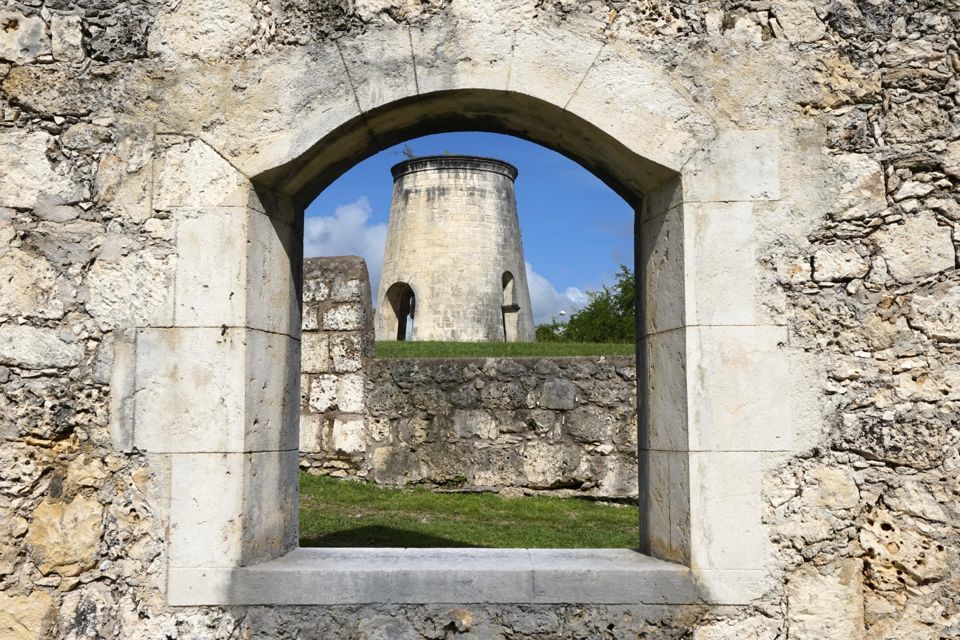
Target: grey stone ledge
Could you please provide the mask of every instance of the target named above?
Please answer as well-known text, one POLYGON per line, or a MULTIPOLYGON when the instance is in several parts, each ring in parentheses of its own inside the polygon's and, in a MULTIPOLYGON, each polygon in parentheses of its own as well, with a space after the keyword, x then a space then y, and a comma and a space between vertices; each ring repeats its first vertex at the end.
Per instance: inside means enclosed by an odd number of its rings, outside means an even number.
POLYGON ((687 567, 646 556, 628 549, 565 550, 561 549, 471 549, 299 548, 280 558, 253 566, 233 568, 169 568, 168 603, 177 606, 216 605, 320 605, 386 603, 571 603, 594 604, 693 604, 713 599, 702 593, 694 572, 687 567))

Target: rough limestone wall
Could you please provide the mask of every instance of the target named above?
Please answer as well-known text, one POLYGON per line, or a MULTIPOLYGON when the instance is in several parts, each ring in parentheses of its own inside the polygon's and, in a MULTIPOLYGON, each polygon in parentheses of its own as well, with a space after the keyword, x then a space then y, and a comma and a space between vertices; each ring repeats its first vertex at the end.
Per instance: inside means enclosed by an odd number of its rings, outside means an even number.
POLYGON ((364 259, 353 256, 311 258, 304 260, 301 354, 300 464, 302 468, 333 469, 343 468, 347 463, 329 454, 329 450, 352 450, 364 429, 365 391, 365 364, 374 355, 373 324, 369 278, 364 259))
MULTIPOLYGON (((753 606, 710 609, 684 608, 543 606, 417 607, 171 608, 164 603, 164 457, 116 453, 110 436, 108 386, 114 328, 133 325, 161 306, 174 261, 175 237, 164 203, 150 200, 150 161, 169 140, 151 113, 164 104, 178 71, 161 61, 170 51, 201 64, 261 57, 336 38, 371 37, 383 24, 427 24, 456 19, 457 4, 445 1, 365 0, 356 2, 116 1, 6 1, 0 10, 0 484, 0 638, 450 637, 467 627, 486 637, 550 637, 930 639, 960 636, 958 537, 958 364, 960 285, 955 253, 960 173, 958 10, 956 0, 675 0, 522 2, 488 13, 494 30, 554 23, 629 48, 683 77, 690 96, 743 126, 779 129, 785 146, 799 141, 830 155, 783 158, 785 184, 829 174, 843 176, 840 197, 810 204, 817 216, 771 204, 759 223, 766 309, 791 327, 791 338, 822 365, 809 409, 821 416, 822 431, 801 437, 803 453, 767 477, 768 522, 777 531, 779 584, 753 606)), ((178 87, 175 98, 217 114, 230 95, 209 97, 178 87)))
POLYGON ((633 357, 582 357, 574 358, 404 359, 370 361, 367 388, 367 427, 363 450, 352 452, 359 467, 377 482, 389 484, 420 483, 498 490, 508 488, 532 491, 561 490, 608 497, 624 497, 637 495, 636 438, 636 377, 633 357))
POLYGON ((369 280, 363 259, 355 257, 321 257, 304 261, 301 378, 300 467, 314 474, 367 479, 390 486, 417 483, 473 490, 573 493, 619 498, 637 495, 636 369, 633 357, 438 359, 381 359, 375 358, 369 280))

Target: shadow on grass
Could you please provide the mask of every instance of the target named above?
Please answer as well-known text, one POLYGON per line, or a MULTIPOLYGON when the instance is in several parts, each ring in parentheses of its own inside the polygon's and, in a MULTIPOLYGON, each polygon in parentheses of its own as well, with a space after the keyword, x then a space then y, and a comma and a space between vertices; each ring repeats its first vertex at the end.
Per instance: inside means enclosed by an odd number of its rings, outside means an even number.
POLYGON ((414 531, 376 525, 371 525, 342 530, 316 537, 308 537, 300 539, 300 546, 305 547, 384 547, 417 548, 456 547, 465 548, 475 548, 481 546, 473 544, 414 531))

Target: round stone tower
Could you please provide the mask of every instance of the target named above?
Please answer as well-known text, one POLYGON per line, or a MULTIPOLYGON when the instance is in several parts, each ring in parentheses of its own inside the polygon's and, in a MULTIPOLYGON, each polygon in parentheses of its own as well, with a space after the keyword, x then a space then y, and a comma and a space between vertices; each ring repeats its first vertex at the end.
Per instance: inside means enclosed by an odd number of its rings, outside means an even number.
POLYGON ((514 190, 517 168, 496 159, 460 156, 435 156, 410 159, 392 167, 394 185, 382 274, 377 295, 376 338, 380 340, 501 341, 533 341, 534 331, 514 190))

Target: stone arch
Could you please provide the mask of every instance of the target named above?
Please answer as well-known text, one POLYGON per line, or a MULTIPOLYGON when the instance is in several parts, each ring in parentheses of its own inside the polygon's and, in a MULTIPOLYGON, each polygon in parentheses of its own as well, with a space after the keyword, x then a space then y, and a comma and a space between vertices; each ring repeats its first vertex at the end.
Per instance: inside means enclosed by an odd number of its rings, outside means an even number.
POLYGON ((397 282, 390 285, 387 289, 381 304, 380 322, 383 339, 394 339, 399 341, 406 340, 408 333, 412 336, 416 305, 416 298, 415 293, 410 284, 403 282, 397 282))
MULTIPOLYGON (((279 53, 257 67, 191 74, 188 86, 173 87, 161 120, 183 135, 165 134, 155 175, 154 200, 177 220, 178 253, 172 318, 137 332, 135 360, 194 361, 197 353, 235 373, 219 383, 219 395, 184 386, 198 401, 188 406, 174 402, 162 366, 136 380, 141 389, 155 381, 161 416, 149 415, 149 403, 136 402, 134 445, 147 452, 169 454, 171 463, 170 600, 180 604, 281 603, 303 596, 268 594, 255 583, 296 549, 296 420, 290 413, 298 368, 300 232, 303 206, 348 167, 384 147, 423 134, 468 129, 513 134, 562 152, 595 173, 635 207, 641 336, 638 346, 639 389, 644 398, 638 436, 642 552, 677 564, 617 557, 613 571, 593 576, 610 587, 585 597, 636 600, 740 602, 751 599, 763 577, 766 539, 762 529, 759 484, 764 452, 785 451, 790 418, 780 404, 754 400, 775 393, 783 380, 783 329, 760 320, 754 305, 753 203, 779 198, 778 143, 774 132, 738 130, 714 121, 680 90, 667 69, 653 67, 632 53, 562 29, 508 33, 508 43, 485 35, 482 18, 445 30, 383 29, 309 53, 279 53), (220 111, 200 115, 177 110, 177 92, 223 86, 225 74, 240 94, 220 111), (233 260, 209 261, 205 252, 212 245, 227 247, 233 260), (646 596, 622 592, 624 570, 646 596), (211 403, 213 397, 227 398, 231 414, 211 403), (194 428, 201 440, 182 437, 194 428)), ((508 601, 585 601, 525 592, 508 601)), ((573 562, 571 576, 598 566, 573 562)), ((330 317, 331 324, 364 320, 330 317)), ((410 601, 431 601, 410 591, 410 601)))

